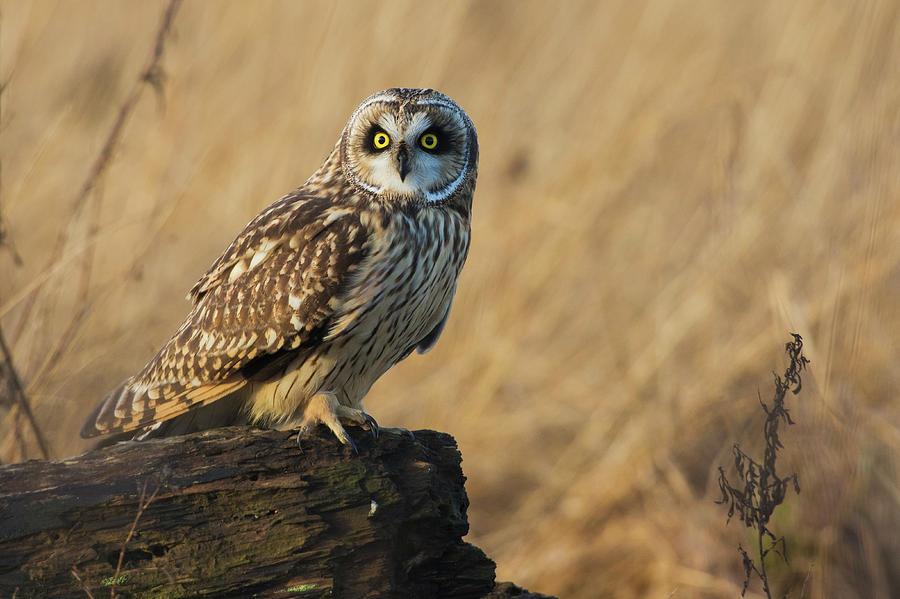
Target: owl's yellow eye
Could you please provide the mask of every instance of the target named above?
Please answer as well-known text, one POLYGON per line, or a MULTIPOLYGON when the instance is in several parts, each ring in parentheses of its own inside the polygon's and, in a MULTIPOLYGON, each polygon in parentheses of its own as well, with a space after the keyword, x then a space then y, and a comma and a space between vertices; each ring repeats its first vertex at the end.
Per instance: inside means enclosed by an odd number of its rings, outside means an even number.
POLYGON ((379 132, 374 135, 373 140, 373 144, 375 148, 380 150, 385 148, 390 144, 390 140, 389 136, 383 132, 379 132))
POLYGON ((434 150, 438 144, 438 140, 437 136, 433 133, 425 133, 420 139, 421 146, 427 150, 434 150))

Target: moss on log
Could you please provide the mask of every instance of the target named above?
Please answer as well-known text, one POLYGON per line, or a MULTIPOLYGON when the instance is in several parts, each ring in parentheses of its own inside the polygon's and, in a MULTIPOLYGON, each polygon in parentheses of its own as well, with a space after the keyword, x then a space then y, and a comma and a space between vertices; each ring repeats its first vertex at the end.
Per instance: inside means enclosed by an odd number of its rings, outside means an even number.
POLYGON ((233 427, 162 440, 122 443, 63 461, 32 461, 0 467, 0 596, 39 597, 137 597, 427 597, 431 598, 538 597, 509 584, 494 585, 494 563, 478 548, 461 540, 468 530, 466 496, 460 456, 452 436, 432 431, 416 431, 413 437, 386 429, 376 441, 361 429, 352 430, 360 455, 341 445, 324 429, 298 447, 291 433, 233 427))

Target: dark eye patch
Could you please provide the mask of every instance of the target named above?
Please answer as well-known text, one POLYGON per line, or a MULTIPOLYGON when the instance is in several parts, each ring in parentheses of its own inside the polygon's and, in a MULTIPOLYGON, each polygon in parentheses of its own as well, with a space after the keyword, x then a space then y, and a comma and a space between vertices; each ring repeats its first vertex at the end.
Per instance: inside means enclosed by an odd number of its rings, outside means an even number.
POLYGON ((372 124, 366 133, 364 139, 364 149, 368 152, 373 154, 382 152, 385 148, 377 148, 375 145, 375 137, 380 133, 387 135, 383 128, 375 124, 372 124))
POLYGON ((431 149, 426 147, 420 142, 418 146, 425 151, 432 154, 442 154, 452 152, 456 146, 456 141, 454 136, 448 134, 445 129, 439 126, 431 126, 418 137, 421 141, 427 135, 434 135, 437 139, 437 146, 431 149))

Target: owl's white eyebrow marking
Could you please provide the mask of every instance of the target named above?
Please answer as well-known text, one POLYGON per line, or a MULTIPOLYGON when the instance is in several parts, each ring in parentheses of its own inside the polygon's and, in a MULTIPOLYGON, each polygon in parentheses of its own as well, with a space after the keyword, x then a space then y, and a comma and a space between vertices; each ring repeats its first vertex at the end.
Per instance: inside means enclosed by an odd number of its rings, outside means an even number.
POLYGON ((379 125, 383 129, 392 135, 397 135, 397 124, 394 115, 388 112, 384 112, 378 119, 375 124, 379 125))
POLYGON ((440 106, 452 111, 455 112, 459 110, 458 107, 445 101, 438 99, 426 99, 424 100, 415 101, 417 105, 421 105, 440 106))
MULTIPOLYGON (((439 106, 455 112, 459 111, 459 107, 451 102, 437 98, 430 99, 414 100, 414 105, 425 106, 439 106)), ((396 104, 397 100, 388 96, 379 95, 372 98, 357 107, 351 119, 373 104, 377 103, 396 104)))
POLYGON ((377 96, 372 98, 368 101, 358 106, 351 116, 350 120, 352 121, 356 119, 358 115, 362 113, 366 108, 373 104, 377 103, 392 104, 396 104, 397 101, 388 97, 382 96, 377 96))

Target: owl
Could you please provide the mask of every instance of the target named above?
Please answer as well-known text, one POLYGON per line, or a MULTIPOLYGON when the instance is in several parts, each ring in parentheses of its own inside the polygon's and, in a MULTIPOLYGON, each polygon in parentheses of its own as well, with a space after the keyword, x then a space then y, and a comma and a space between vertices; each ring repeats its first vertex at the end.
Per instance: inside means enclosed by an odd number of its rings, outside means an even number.
POLYGON ((81 437, 126 433, 136 439, 177 435, 225 425, 248 424, 278 428, 299 427, 298 441, 321 422, 343 443, 355 447, 343 424, 367 427, 377 437, 378 425, 361 404, 376 379, 415 350, 422 354, 434 346, 447 322, 458 279, 469 249, 471 208, 477 174, 478 146, 476 131, 470 117, 450 98, 434 90, 395 88, 376 93, 362 102, 351 115, 329 157, 303 185, 270 205, 252 220, 188 293, 194 307, 172 337, 145 367, 103 398, 83 426, 81 437))

